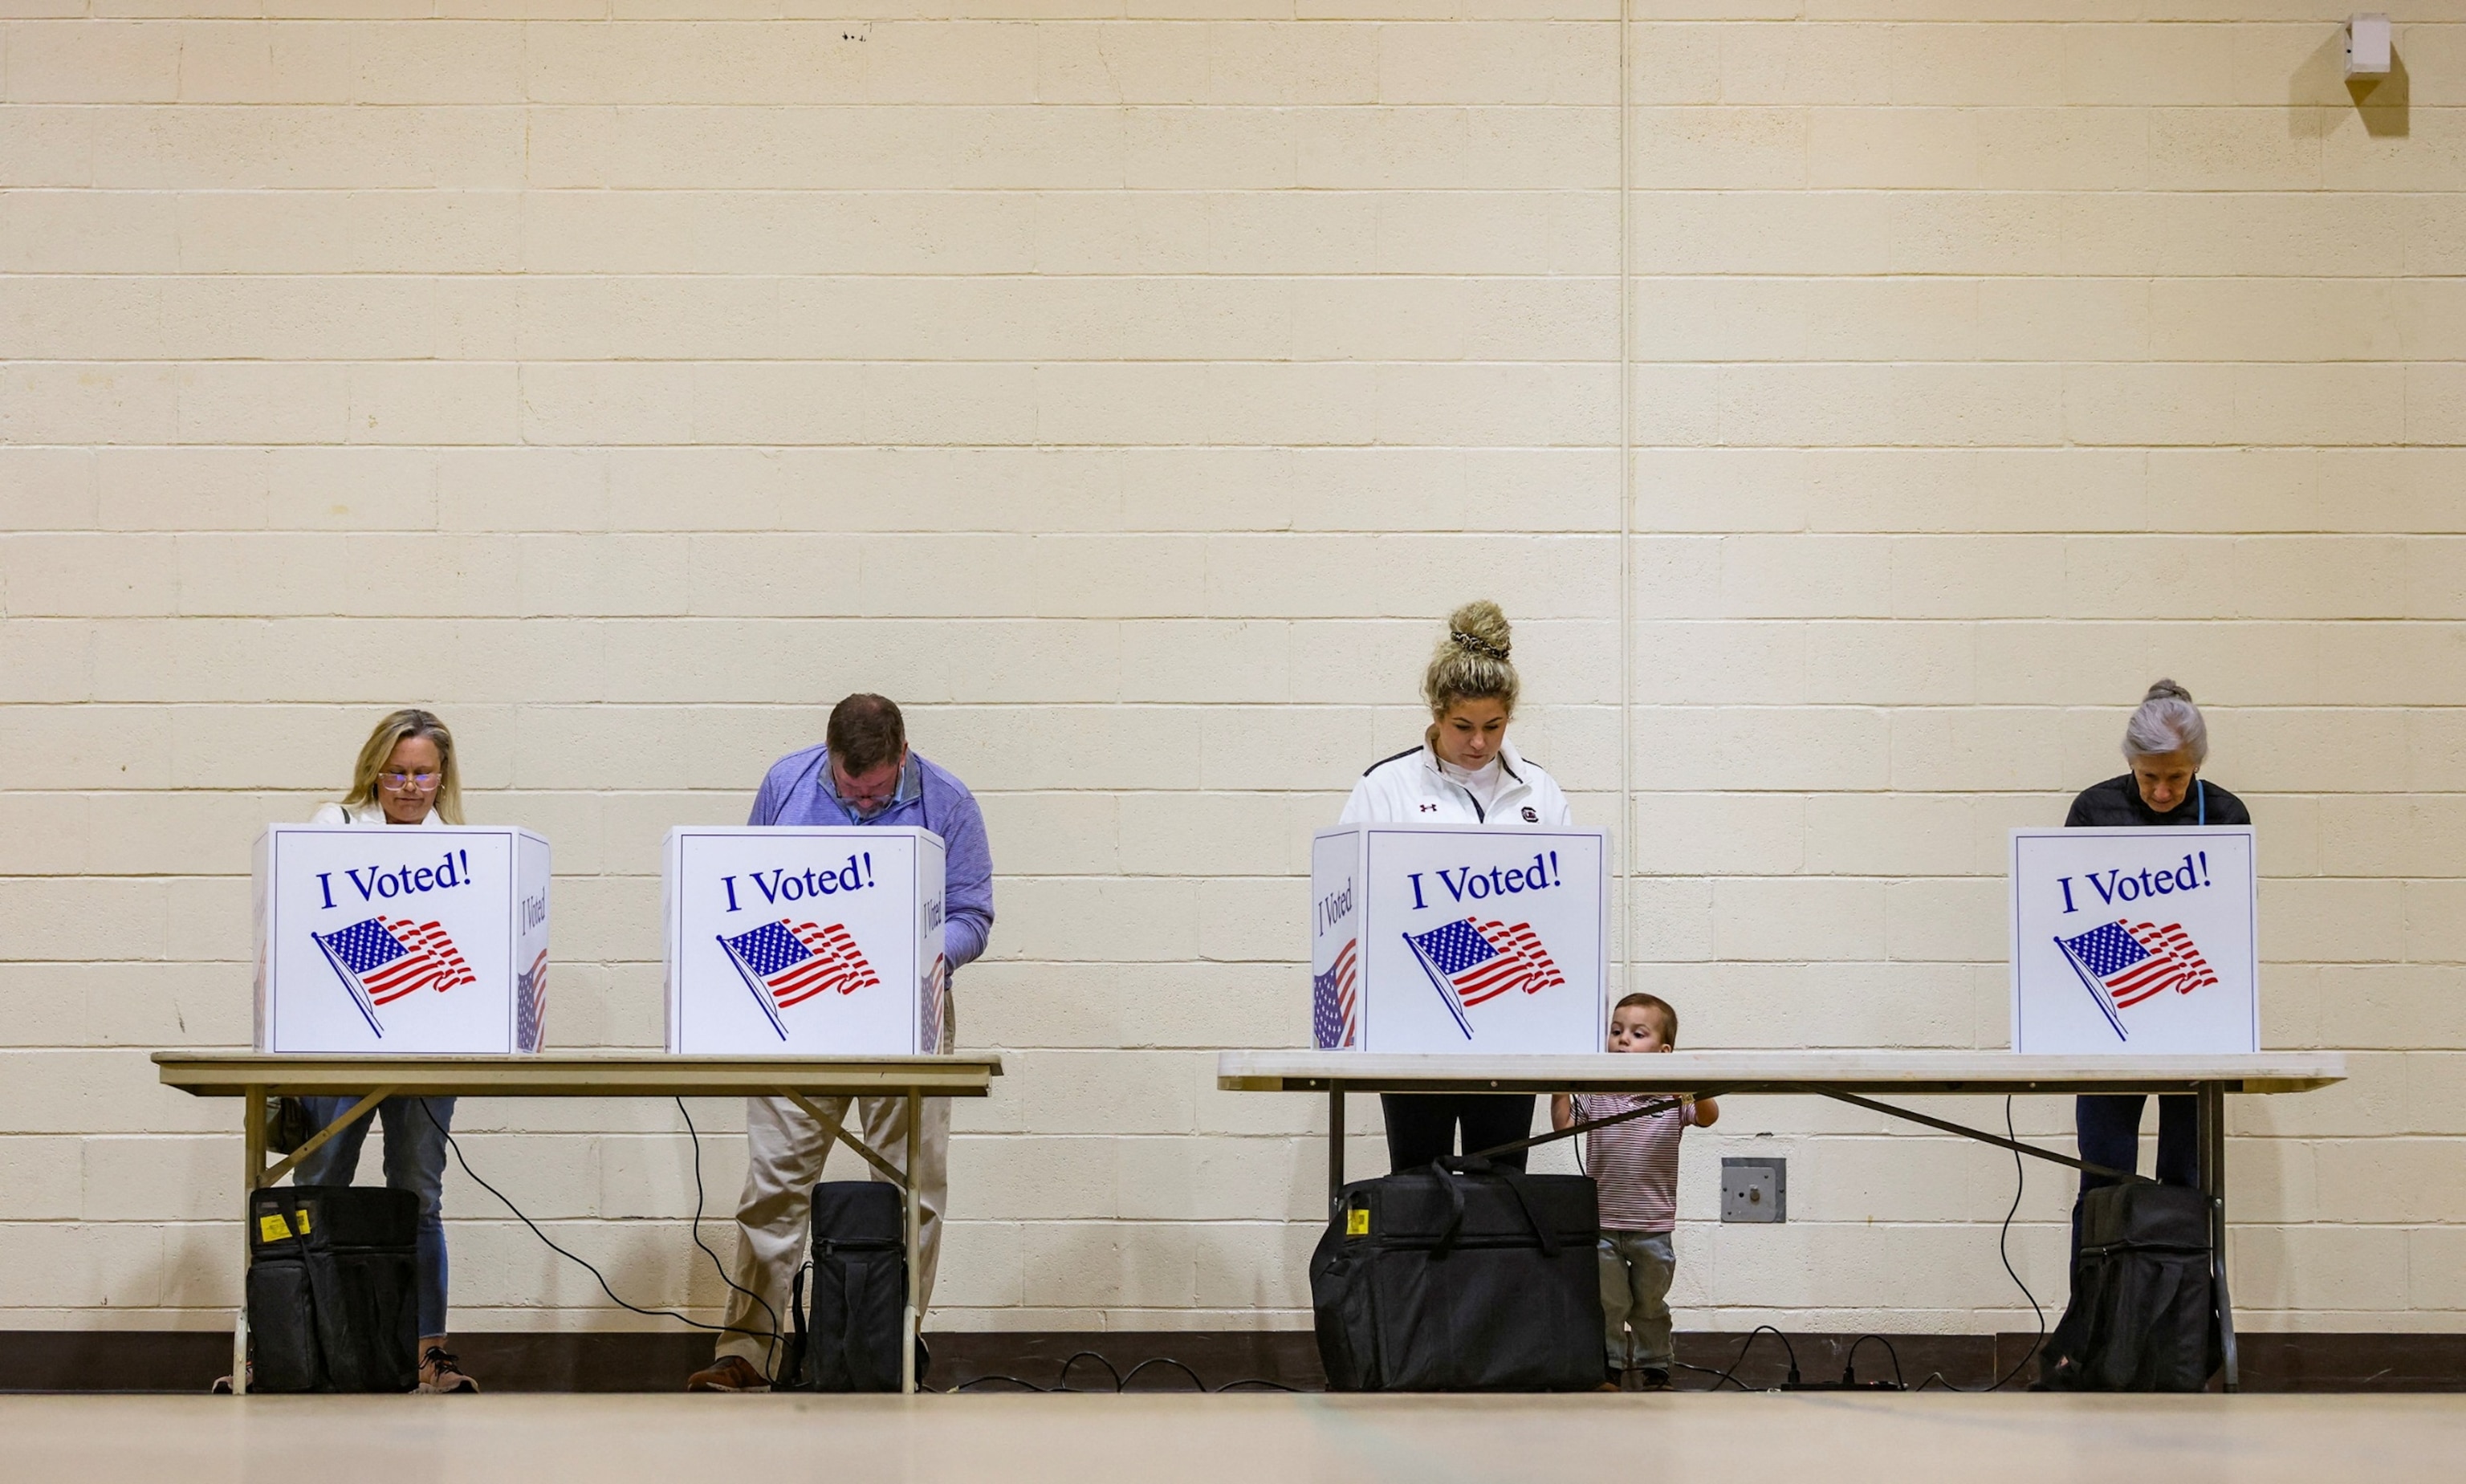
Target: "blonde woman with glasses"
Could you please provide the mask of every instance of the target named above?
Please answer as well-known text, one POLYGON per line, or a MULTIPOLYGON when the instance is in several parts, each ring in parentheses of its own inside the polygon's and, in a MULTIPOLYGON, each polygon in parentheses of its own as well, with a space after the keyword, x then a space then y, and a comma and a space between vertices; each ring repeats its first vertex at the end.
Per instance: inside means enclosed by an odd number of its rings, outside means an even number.
MULTIPOLYGON (((296 1184, 351 1184, 370 1124, 382 1119, 385 1184, 415 1194, 419 1203, 416 1244, 419 1392, 474 1394, 479 1387, 445 1348, 448 1264, 441 1216, 441 1188, 454 1097, 394 1097, 381 1100, 373 1113, 355 1122, 302 1161, 293 1177, 296 1184)), ((383 718, 359 753, 350 792, 342 801, 322 806, 311 821, 320 825, 428 827, 464 823, 454 740, 445 723, 429 711, 408 708, 383 718)), ((346 1096, 305 1098, 313 1128, 331 1123, 358 1100, 346 1096)))

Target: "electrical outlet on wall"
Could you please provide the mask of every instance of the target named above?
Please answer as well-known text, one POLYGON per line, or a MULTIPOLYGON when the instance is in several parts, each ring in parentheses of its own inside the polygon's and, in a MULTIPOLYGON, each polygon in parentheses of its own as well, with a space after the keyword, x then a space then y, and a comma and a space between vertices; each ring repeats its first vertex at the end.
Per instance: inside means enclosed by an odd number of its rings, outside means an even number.
POLYGON ((1780 1223, 1785 1221, 1786 1159, 1780 1158, 1722 1158, 1721 1222, 1728 1223, 1780 1223))

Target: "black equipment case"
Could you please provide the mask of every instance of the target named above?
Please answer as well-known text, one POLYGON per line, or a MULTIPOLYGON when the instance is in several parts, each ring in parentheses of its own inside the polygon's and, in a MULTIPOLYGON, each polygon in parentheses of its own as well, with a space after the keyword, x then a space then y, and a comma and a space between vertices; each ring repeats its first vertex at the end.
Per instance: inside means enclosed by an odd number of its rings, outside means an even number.
POLYGON ((253 1192, 247 1204, 252 1260, 247 1275, 246 1301, 253 1358, 250 1389, 270 1392, 408 1392, 417 1384, 416 1255, 417 1199, 413 1193, 382 1186, 272 1186, 253 1192))
POLYGON ((1450 1158, 1418 1169, 1348 1184, 1309 1266, 1318 1342, 1330 1390, 1527 1391, 1587 1390, 1600 1386, 1605 1370, 1597 1250, 1598 1208, 1595 1181, 1582 1176, 1531 1175, 1475 1158, 1450 1158))
MULTIPOLYGON (((794 1329, 776 1388, 829 1391, 898 1391, 901 1385, 899 1343, 905 1317, 908 1285, 904 1230, 904 1192, 892 1183, 869 1180, 822 1182, 813 1189, 809 1306, 806 1270, 798 1270, 791 1305, 794 1329)), ((916 1375, 923 1380, 928 1359, 919 1336, 916 1375)))
POLYGON ((2141 1182, 2099 1187, 2085 1197, 2080 1250, 2074 1264, 2070 1303, 2041 1354, 2038 1390, 2200 1392, 2223 1360, 2214 1307, 2208 1203, 2197 1189, 2141 1182))

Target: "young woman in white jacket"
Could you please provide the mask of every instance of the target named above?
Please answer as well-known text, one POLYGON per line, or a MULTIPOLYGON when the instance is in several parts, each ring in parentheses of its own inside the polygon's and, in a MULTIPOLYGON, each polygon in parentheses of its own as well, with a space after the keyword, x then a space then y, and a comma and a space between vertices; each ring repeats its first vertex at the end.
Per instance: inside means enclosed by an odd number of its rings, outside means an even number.
MULTIPOLYGON (((1507 827, 1565 825, 1573 822, 1565 797, 1550 775, 1516 752, 1506 736, 1519 692, 1509 622, 1496 604, 1485 600, 1466 604, 1449 617, 1448 635, 1437 647, 1425 670, 1422 689, 1433 718, 1421 745, 1373 765, 1356 785, 1339 822, 1440 822, 1507 827)), ((1381 1100, 1392 1170, 1411 1169, 1455 1152, 1459 1131, 1467 1154, 1529 1136, 1536 1102, 1531 1094, 1383 1094, 1381 1100)), ((1502 1158, 1518 1169, 1525 1165, 1524 1150, 1502 1158)))
MULTIPOLYGON (((416 1242, 419 1391, 476 1393, 477 1385, 445 1349, 448 1263, 441 1215, 441 1188, 454 1097, 390 1097, 303 1160, 293 1177, 296 1184, 351 1184, 370 1124, 382 1119, 385 1183, 414 1193, 420 1202, 416 1242)), ((414 708, 395 711, 379 722, 358 755, 351 790, 344 800, 322 806, 311 822, 327 825, 428 827, 463 822, 454 742, 446 724, 429 711, 414 708)), ((358 1100, 346 1096, 305 1098, 313 1127, 325 1127, 358 1100)))

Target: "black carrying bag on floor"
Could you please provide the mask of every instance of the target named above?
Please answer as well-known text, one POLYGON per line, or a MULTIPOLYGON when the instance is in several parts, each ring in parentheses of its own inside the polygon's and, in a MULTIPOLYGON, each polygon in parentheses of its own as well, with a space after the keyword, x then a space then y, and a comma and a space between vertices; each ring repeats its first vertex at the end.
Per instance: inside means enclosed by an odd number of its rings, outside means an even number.
MULTIPOLYGON (((908 1292, 904 1232, 904 1193, 894 1184, 870 1180, 823 1182, 813 1188, 810 1267, 797 1271, 790 1303, 793 1331, 775 1389, 829 1391, 897 1391, 901 1384, 899 1347, 908 1292)), ((917 1346, 917 1379, 923 1381, 929 1360, 920 1335, 917 1346)))
POLYGON ((247 1273, 246 1299, 253 1360, 250 1389, 268 1392, 409 1392, 417 1384, 416 1236, 418 1203, 414 1193, 383 1187, 313 1185, 271 1187, 253 1192, 248 1204, 252 1263, 247 1273))
POLYGON ((2208 1204, 2198 1190, 2173 1185, 2128 1183, 2094 1189, 2084 1200, 2081 1248, 2074 1265, 2071 1300, 2041 1355, 2038 1390, 2200 1392, 2223 1360, 2214 1309, 2208 1204))
POLYGON ((1425 1167, 1349 1184, 1309 1266, 1318 1344, 1330 1390, 1516 1391, 1590 1390, 1602 1384, 1604 1360, 1598 1257, 1598 1207, 1595 1182, 1582 1176, 1531 1175, 1478 1159, 1449 1158, 1425 1167))

